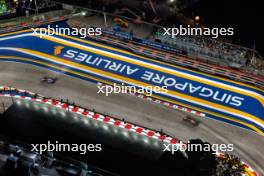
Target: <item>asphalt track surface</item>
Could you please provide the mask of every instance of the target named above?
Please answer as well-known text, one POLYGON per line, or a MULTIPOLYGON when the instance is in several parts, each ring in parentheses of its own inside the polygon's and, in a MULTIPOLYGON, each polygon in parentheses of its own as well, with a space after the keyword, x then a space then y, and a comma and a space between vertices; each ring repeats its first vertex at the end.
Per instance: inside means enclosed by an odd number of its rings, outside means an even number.
POLYGON ((126 94, 117 94, 107 97, 101 94, 97 94, 98 88, 92 83, 55 72, 28 65, 18 63, 0 62, 0 79, 1 85, 11 86, 39 93, 45 96, 61 99, 69 99, 70 102, 74 102, 79 105, 86 107, 92 108, 100 112, 103 112, 118 118, 123 118, 134 123, 158 130, 162 128, 165 132, 185 141, 186 141, 192 138, 200 138, 211 143, 215 143, 219 144, 223 143, 227 144, 230 143, 234 144, 234 154, 236 154, 255 169, 258 174, 263 175, 264 173, 263 167, 264 157, 264 138, 258 134, 236 127, 225 124, 221 122, 210 119, 201 119, 201 124, 196 128, 190 126, 186 124, 182 123, 182 117, 184 117, 185 113, 157 104, 126 94), (40 81, 42 77, 48 75, 58 77, 58 81, 53 85, 44 84, 40 81))
POLYGON ((245 128, 253 130, 263 135, 264 125, 263 117, 264 113, 264 101, 263 90, 237 82, 217 78, 181 68, 162 63, 158 63, 151 60, 122 51, 115 48, 107 47, 90 42, 67 36, 51 36, 43 35, 41 39, 38 35, 33 35, 32 32, 17 32, 17 33, 0 36, 1 47, 0 48, 1 60, 29 63, 36 65, 40 65, 59 70, 69 74, 88 79, 110 83, 116 82, 120 84, 124 82, 129 85, 144 86, 150 85, 154 86, 168 86, 168 93, 164 94, 155 94, 155 97, 164 100, 191 108, 208 114, 208 116, 235 124, 245 128))

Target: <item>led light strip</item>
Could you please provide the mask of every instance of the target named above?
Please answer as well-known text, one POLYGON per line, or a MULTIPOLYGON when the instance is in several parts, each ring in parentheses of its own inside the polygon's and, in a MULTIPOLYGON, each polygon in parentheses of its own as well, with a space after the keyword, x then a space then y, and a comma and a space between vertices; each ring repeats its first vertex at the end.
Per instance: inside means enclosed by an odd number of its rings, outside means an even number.
POLYGON ((170 136, 161 134, 162 133, 152 130, 150 130, 146 128, 138 126, 128 122, 124 122, 121 120, 115 119, 112 117, 93 112, 93 111, 76 106, 72 105, 49 98, 46 98, 42 96, 33 97, 37 94, 23 90, 7 87, 0 87, 0 90, 5 90, 0 96, 11 97, 22 99, 31 100, 50 105, 57 107, 64 110, 69 110, 67 111, 71 112, 88 117, 88 118, 103 122, 121 128, 126 129, 129 131, 135 132, 142 135, 146 136, 150 138, 159 139, 157 140, 165 142, 167 143, 174 144, 178 143, 178 140, 170 136), (16 95, 12 94, 11 91, 15 91, 16 90, 18 91, 16 95), (26 93, 31 96, 25 96, 26 93))

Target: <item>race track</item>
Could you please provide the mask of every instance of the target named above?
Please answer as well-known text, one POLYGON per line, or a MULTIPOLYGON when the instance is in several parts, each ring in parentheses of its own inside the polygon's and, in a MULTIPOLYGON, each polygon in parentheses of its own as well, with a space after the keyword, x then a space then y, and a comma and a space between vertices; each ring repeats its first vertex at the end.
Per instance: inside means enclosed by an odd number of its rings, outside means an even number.
POLYGON ((7 62, 18 62, 30 64, 60 72, 86 80, 105 83, 111 85, 115 83, 138 86, 167 86, 169 92, 165 93, 155 93, 153 97, 175 104, 190 108, 204 113, 209 117, 227 122, 257 132, 264 136, 264 91, 257 88, 240 83, 204 74, 183 68, 159 62, 118 49, 93 42, 69 36, 65 36, 53 35, 53 36, 34 34, 31 30, 27 30, 8 34, 0 35, 0 60, 7 62))

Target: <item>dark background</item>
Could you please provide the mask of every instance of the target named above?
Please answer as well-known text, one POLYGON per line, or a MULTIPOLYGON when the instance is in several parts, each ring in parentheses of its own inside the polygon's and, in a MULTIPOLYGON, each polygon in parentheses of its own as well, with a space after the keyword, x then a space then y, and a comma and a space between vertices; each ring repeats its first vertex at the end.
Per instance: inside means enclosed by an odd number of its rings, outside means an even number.
POLYGON ((264 22, 263 1, 259 0, 252 0, 248 1, 242 0, 201 0, 201 1, 183 10, 183 13, 189 16, 193 14, 200 16, 203 23, 208 26, 229 27, 233 27, 234 29, 235 35, 231 38, 234 43, 241 44, 248 47, 252 48, 255 43, 257 51, 261 52, 262 56, 264 55, 264 48, 263 44, 264 40, 263 33, 264 22))

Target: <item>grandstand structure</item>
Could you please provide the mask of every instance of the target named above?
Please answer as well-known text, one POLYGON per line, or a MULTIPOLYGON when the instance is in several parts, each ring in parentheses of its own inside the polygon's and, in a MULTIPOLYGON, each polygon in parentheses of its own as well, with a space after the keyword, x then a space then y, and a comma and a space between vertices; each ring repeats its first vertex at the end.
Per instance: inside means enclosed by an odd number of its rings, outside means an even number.
POLYGON ((114 176, 118 176, 118 174, 112 173, 108 171, 86 164, 86 163, 74 160, 58 154, 55 157, 53 152, 49 152, 41 154, 34 152, 24 146, 28 145, 23 143, 18 144, 17 141, 12 141, 11 139, 7 139, 0 136, 0 175, 46 175, 59 176, 65 174, 86 175, 90 174, 97 175, 114 176))

